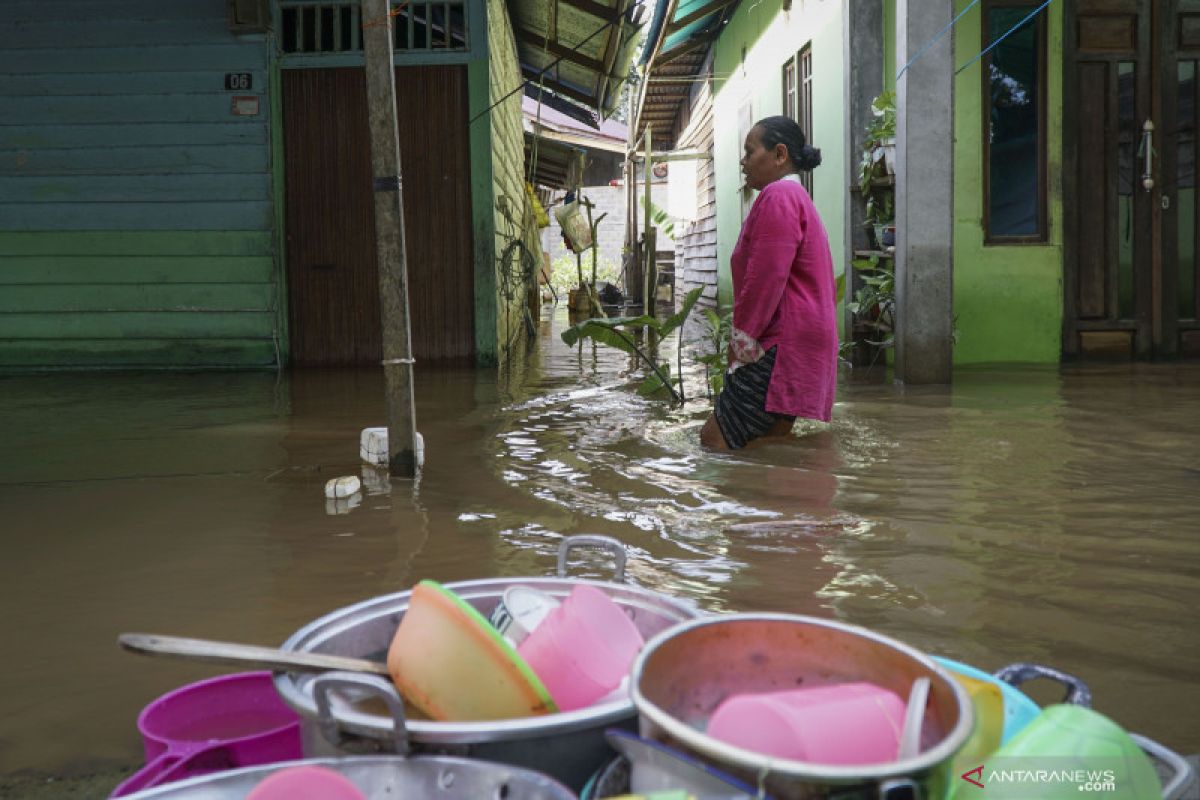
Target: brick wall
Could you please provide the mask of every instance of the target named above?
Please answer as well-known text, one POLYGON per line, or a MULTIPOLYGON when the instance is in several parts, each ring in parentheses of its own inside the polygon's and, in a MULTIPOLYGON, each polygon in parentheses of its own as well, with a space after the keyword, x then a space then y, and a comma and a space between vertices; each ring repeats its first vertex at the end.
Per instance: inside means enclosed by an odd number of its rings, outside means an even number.
MULTIPOLYGON (((522 265, 520 248, 512 246, 515 240, 522 240, 534 259, 540 259, 540 243, 525 192, 524 155, 521 102, 523 92, 517 91, 491 109, 493 195, 495 199, 498 304, 497 309, 497 330, 498 354, 502 363, 508 361, 514 353, 523 351, 527 296, 532 284, 527 279, 538 262, 522 265)), ((487 0, 490 103, 496 103, 522 82, 512 26, 504 0, 487 0)))

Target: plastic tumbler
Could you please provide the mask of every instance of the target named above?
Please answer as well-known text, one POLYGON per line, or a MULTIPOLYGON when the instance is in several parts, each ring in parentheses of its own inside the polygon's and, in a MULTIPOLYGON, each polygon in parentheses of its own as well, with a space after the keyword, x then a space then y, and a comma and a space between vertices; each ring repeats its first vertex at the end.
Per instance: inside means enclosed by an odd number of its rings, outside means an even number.
POLYGON ((518 652, 544 684, 560 711, 568 711, 586 707, 618 687, 644 643, 641 633, 617 603, 597 588, 583 584, 575 587, 569 596, 542 621, 518 647, 518 652))
POLYGON ((731 695, 718 706, 710 720, 707 732, 714 738, 756 753, 792 760, 831 765, 873 764, 896 760, 905 713, 905 703, 896 693, 865 681, 775 692, 731 695))

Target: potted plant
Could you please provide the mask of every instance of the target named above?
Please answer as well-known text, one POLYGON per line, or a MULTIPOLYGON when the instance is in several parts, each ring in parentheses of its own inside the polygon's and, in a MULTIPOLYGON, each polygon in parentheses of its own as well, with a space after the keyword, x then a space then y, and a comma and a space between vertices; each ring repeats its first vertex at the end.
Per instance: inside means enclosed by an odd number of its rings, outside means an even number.
POLYGON ((860 187, 864 194, 868 192, 874 178, 895 173, 895 137, 896 133, 895 96, 894 91, 885 91, 875 98, 871 107, 873 118, 867 128, 860 164, 860 187))
POLYGON ((880 250, 886 249, 890 244, 894 244, 894 198, 892 192, 888 191, 869 194, 867 199, 864 224, 872 233, 874 246, 880 250), (892 241, 888 242, 889 234, 892 241))
POLYGON ((894 262, 890 259, 880 259, 877 255, 866 259, 855 259, 852 264, 861 281, 861 285, 854 294, 853 300, 847 303, 847 307, 854 315, 854 334, 850 349, 860 343, 869 347, 871 352, 869 363, 874 363, 881 352, 894 346, 895 302, 894 262))

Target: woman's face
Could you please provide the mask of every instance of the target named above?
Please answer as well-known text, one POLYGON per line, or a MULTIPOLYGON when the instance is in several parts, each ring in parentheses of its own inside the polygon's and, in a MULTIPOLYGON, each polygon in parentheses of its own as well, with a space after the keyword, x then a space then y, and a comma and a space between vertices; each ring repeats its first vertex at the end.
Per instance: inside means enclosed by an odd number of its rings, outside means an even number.
POLYGON ((756 190, 761 190, 769 184, 783 177, 791 172, 791 165, 786 146, 780 143, 769 149, 764 147, 761 138, 762 128, 755 126, 748 132, 744 145, 744 154, 741 162, 742 172, 745 179, 745 185, 756 190))

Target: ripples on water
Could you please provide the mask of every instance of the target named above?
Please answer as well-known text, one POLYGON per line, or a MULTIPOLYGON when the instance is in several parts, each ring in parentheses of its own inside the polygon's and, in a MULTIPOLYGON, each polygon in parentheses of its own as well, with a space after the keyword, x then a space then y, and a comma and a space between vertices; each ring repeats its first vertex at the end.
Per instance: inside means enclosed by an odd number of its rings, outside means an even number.
MULTIPOLYGON (((358 507, 327 507, 320 488, 331 477, 356 473, 358 429, 384 423, 381 380, 373 371, 300 372, 281 378, 261 374, 53 376, 0 379, 0 427, 7 455, 0 467, 0 508, 7 534, 6 607, 26 609, 0 622, 0 634, 14 647, 0 678, 21 691, 0 696, 0 770, 61 770, 80 763, 132 763, 140 758, 133 717, 153 696, 216 669, 123 655, 112 642, 125 629, 262 643, 277 643, 306 621, 364 597, 405 589, 424 576, 446 581, 497 575, 548 574, 561 536, 583 532, 615 535, 628 545, 631 581, 689 597, 711 611, 772 610, 833 616, 990 669, 1018 660, 1041 661, 1082 676, 1094 688, 1098 709, 1184 752, 1200 751, 1200 645, 1195 619, 1200 573, 1196 515, 1200 490, 1200 369, 1190 364, 959 371, 953 390, 843 380, 832 425, 803 424, 792 439, 741 454, 708 454, 695 441, 709 404, 702 396, 681 408, 637 397, 629 388, 627 359, 587 345, 571 350, 547 330, 528 370, 510 377, 459 369, 417 372, 418 425, 429 459, 419 484, 370 482, 358 507)), ((604 562, 584 559, 575 574, 605 577, 604 562)), ((690 371, 688 393, 702 394, 700 374, 690 371)), ((1054 698, 1047 687, 1030 688, 1043 703, 1054 698)))

